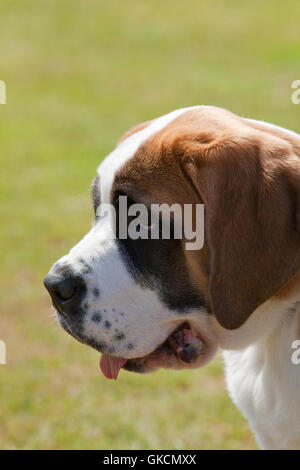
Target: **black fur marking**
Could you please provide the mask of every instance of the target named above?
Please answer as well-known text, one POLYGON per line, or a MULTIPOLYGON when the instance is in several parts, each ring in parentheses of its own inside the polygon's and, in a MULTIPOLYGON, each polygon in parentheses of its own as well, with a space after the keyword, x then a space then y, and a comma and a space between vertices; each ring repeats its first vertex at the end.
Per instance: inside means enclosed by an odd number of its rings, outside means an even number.
POLYGON ((65 276, 73 275, 74 273, 72 267, 67 263, 65 264, 59 264, 55 265, 54 269, 55 273, 55 274, 65 276))
POLYGON ((92 320, 97 323, 100 323, 102 317, 100 313, 98 312, 94 313, 92 316, 92 320))
POLYGON ((115 339, 118 341, 120 341, 126 338, 124 334, 122 333, 118 333, 120 334, 115 335, 115 339))
POLYGON ((106 329, 110 329, 111 325, 111 323, 110 322, 106 320, 104 323, 104 325, 106 329))
MULTIPOLYGON (((205 306, 203 295, 196 286, 192 282, 185 258, 185 254, 182 240, 176 239, 174 235, 174 227, 170 227, 170 239, 142 239, 132 240, 129 235, 126 239, 118 239, 118 233, 119 205, 117 195, 122 193, 116 191, 112 191, 112 201, 115 201, 117 217, 116 229, 117 241, 121 256, 128 271, 135 281, 144 287, 148 287, 157 291, 162 301, 168 308, 177 312, 184 313, 193 309, 198 309, 205 306)), ((135 202, 127 198, 128 207, 135 202)), ((158 218, 157 223, 161 225, 161 221, 158 218)))
POLYGON ((99 297, 100 293, 99 289, 98 288, 94 288, 93 291, 94 296, 95 298, 99 297))

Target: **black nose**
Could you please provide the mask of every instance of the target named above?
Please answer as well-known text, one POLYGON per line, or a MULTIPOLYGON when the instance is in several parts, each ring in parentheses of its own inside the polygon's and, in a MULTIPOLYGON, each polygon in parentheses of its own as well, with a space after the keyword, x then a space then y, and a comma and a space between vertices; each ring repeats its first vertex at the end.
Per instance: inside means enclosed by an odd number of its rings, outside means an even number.
POLYGON ((84 295, 86 288, 85 284, 82 278, 69 273, 63 275, 59 275, 48 273, 44 280, 44 284, 50 295, 54 306, 60 313, 69 315, 70 314, 75 314, 79 310, 80 304, 84 295))

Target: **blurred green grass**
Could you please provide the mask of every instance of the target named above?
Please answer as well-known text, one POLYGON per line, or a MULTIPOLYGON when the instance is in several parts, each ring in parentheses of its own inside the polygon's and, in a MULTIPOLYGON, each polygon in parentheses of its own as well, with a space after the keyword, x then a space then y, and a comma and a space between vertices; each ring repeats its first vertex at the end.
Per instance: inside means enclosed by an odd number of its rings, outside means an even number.
POLYGON ((183 106, 209 104, 225 107, 239 114, 276 123, 300 132, 299 107, 291 104, 291 82, 299 77, 299 2, 218 0, 181 2, 172 0, 141 2, 135 0, 108 2, 97 0, 17 0, 1 4, 0 33, 0 77, 7 85, 7 105, 0 105, 0 134, 1 150, 0 197, 1 294, 0 337, 7 345, 7 365, 0 367, 0 449, 47 449, 103 449, 174 448, 230 449, 255 448, 256 444, 246 422, 232 404, 226 393, 220 356, 204 369, 191 372, 160 371, 154 375, 140 376, 122 372, 117 384, 104 380, 98 371, 98 354, 67 336, 50 318, 50 303, 42 285, 42 278, 54 260, 64 254, 87 231, 92 219, 89 188, 99 162, 113 147, 122 133, 132 125, 183 106))

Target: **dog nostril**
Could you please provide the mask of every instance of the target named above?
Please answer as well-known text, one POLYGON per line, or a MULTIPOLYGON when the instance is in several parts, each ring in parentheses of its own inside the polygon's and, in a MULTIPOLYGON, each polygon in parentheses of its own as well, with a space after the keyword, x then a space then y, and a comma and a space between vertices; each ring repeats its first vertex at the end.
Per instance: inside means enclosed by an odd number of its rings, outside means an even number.
POLYGON ((80 306, 86 292, 86 285, 84 279, 68 270, 66 270, 64 274, 57 275, 52 273, 48 273, 44 280, 44 284, 50 295, 52 300, 52 304, 59 313, 65 315, 73 315, 81 312, 80 306))
POLYGON ((73 279, 68 278, 59 282, 54 288, 54 293, 64 301, 66 301, 72 298, 76 292, 77 286, 73 279))
POLYGON ((71 276, 67 276, 62 278, 48 274, 44 280, 44 284, 46 288, 49 292, 52 298, 57 302, 61 303, 69 301, 74 297, 80 282, 77 277, 71 276))

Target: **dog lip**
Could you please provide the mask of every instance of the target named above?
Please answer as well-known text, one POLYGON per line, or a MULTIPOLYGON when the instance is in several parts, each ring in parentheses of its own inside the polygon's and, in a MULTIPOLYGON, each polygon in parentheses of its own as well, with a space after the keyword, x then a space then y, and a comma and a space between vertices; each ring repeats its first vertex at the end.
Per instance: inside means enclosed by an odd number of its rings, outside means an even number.
POLYGON ((142 373, 146 372, 154 366, 154 370, 158 368, 173 368, 177 365, 181 368, 191 367, 196 363, 200 357, 205 355, 206 351, 209 347, 200 334, 193 329, 189 323, 185 321, 178 326, 165 340, 165 341, 150 353, 142 357, 128 359, 122 368, 128 371, 142 373), (190 343, 179 345, 177 335, 180 342, 181 333, 183 332, 182 341, 184 337, 184 333, 186 330, 193 331, 194 337, 190 343), (192 350, 186 352, 184 349, 185 346, 191 346, 192 350))
MULTIPOLYGON (((216 350, 216 348, 212 341, 203 338, 201 333, 195 329, 186 320, 175 328, 160 345, 151 352, 143 356, 134 357, 126 358, 126 362, 121 368, 128 371, 140 373, 144 373, 154 371, 161 368, 170 368, 174 369, 193 368, 202 366, 211 358, 216 350), (183 330, 194 330, 194 334, 202 344, 202 347, 192 351, 192 354, 188 351, 186 356, 180 354, 183 348, 177 348, 178 344, 172 343, 172 338, 177 335, 181 335, 183 330)), ((69 317, 65 317, 61 312, 57 310, 57 315, 60 323, 64 330, 81 343, 89 346, 98 351, 99 353, 108 355, 115 356, 113 349, 92 339, 87 337, 79 331, 75 325, 70 324, 69 317)))
POLYGON ((62 305, 56 304, 57 303, 53 300, 52 299, 52 304, 57 313, 58 316, 63 318, 66 322, 70 317, 70 315, 68 315, 65 311, 64 313, 63 307, 63 303, 62 305))

